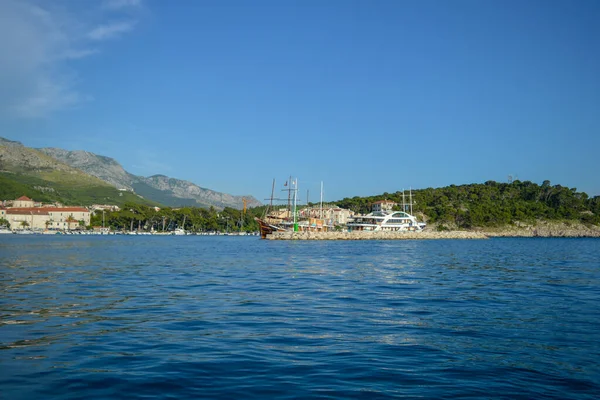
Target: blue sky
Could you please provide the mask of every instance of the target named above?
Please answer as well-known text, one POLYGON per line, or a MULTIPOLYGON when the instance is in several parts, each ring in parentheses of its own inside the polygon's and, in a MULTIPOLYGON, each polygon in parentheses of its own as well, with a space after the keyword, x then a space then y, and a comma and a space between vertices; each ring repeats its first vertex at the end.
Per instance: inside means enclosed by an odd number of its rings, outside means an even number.
POLYGON ((162 174, 191 181, 202 187, 233 194, 250 194, 261 200, 269 196, 273 177, 281 184, 291 175, 298 178, 303 199, 308 188, 312 201, 317 201, 320 181, 324 181, 326 201, 399 190, 507 180, 509 175, 539 183, 546 180, 600 196, 600 2, 593 0, 565 1, 548 0, 358 1, 344 0, 308 1, 166 1, 138 0, 68 1, 0 0, 0 135, 29 146, 81 149, 115 158, 130 172, 141 175, 162 174))

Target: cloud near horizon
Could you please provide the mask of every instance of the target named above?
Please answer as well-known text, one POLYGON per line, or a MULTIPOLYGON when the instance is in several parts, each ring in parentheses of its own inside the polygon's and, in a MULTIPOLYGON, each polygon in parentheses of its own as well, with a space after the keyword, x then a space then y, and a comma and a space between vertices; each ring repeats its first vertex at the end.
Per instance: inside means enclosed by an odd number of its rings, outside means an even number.
POLYGON ((125 22, 118 22, 102 25, 99 26, 88 33, 88 37, 93 40, 99 41, 109 39, 115 38, 134 29, 135 23, 134 21, 127 21, 125 22))
MULTIPOLYGON (((101 8, 82 15, 69 11, 69 7, 57 7, 55 3, 32 0, 2 0, 0 4, 0 116, 14 118, 37 118, 90 101, 93 96, 80 93, 77 88, 78 76, 76 69, 76 61, 91 56, 97 56, 100 52, 98 46, 103 40, 116 39, 133 30, 137 21, 133 19, 117 22, 101 22, 104 17, 101 8), (90 21, 93 17, 100 21, 90 21)), ((121 7, 141 6, 140 0, 113 0, 105 3, 105 7, 111 7, 113 17, 121 7)))

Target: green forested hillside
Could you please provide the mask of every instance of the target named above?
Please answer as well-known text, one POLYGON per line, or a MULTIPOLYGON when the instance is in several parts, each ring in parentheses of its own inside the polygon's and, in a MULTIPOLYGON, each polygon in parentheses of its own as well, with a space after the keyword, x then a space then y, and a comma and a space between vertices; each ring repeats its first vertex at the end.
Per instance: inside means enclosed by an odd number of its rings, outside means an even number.
POLYGON ((121 205, 127 202, 135 202, 150 205, 156 204, 129 192, 122 192, 98 178, 85 173, 37 150, 26 147, 20 143, 0 138, 0 200, 12 200, 24 195, 41 202, 58 202, 68 205, 75 205, 88 206, 92 204, 108 204, 121 205))
MULTIPOLYGON (((576 188, 570 188, 559 185, 551 185, 549 181, 545 181, 540 185, 527 181, 515 181, 511 183, 499 183, 492 180, 483 184, 453 185, 441 188, 430 188, 412 191, 414 204, 413 213, 421 213, 430 223, 447 224, 462 228, 500 226, 517 222, 533 222, 540 219, 547 220, 574 220, 586 223, 600 224, 600 197, 589 198, 586 193, 577 192, 576 188)), ((341 207, 364 213, 369 212, 372 202, 388 198, 402 205, 402 191, 369 197, 360 197, 346 198, 335 203, 341 207)))
POLYGON ((148 205, 157 205, 156 203, 148 201, 130 192, 122 192, 107 184, 70 179, 58 179, 48 180, 28 174, 24 174, 9 172, 0 172, 0 200, 12 200, 24 195, 38 201, 47 203, 52 202, 58 202, 68 205, 75 205, 88 206, 94 204, 111 204, 121 206, 127 202, 131 202, 148 205))

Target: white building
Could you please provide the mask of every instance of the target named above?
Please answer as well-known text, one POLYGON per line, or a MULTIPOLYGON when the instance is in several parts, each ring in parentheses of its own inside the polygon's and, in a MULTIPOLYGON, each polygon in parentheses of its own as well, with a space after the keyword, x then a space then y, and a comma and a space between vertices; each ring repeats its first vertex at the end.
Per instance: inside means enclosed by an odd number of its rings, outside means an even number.
POLYGON ((108 205, 94 204, 90 207, 90 211, 93 213, 97 211, 111 211, 109 212, 116 211, 120 211, 120 207, 119 207, 115 205, 108 205))
POLYGON ((12 230, 27 229, 39 230, 50 229, 70 230, 82 226, 90 226, 90 211, 83 207, 33 207, 34 201, 22 195, 22 197, 14 201, 12 205, 19 205, 19 207, 10 207, 0 211, 0 215, 8 221, 12 230))
POLYGON ((391 211, 396 204, 396 203, 390 200, 383 200, 375 202, 372 205, 372 212, 391 211))

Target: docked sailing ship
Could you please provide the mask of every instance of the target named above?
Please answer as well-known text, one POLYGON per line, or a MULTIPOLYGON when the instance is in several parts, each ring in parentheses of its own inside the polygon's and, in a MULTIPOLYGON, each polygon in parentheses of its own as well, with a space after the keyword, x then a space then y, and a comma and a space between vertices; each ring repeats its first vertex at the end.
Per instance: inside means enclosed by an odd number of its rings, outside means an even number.
MULTIPOLYGON (((348 231, 421 231, 425 228, 426 224, 422 222, 418 222, 416 217, 404 211, 394 211, 395 202, 387 200, 384 200, 373 203, 371 213, 364 215, 355 215, 352 220, 347 223, 348 231)), ((402 207, 406 211, 407 206, 405 203, 402 207)), ((412 201, 410 206, 412 209, 412 201)))
POLYGON ((267 235, 277 231, 285 231, 293 229, 293 223, 290 223, 290 218, 281 217, 277 215, 273 212, 269 213, 268 210, 263 217, 259 218, 255 217, 255 220, 258 221, 261 238, 265 239, 267 235))
MULTIPOLYGON (((269 205, 268 205, 262 218, 255 218, 259 225, 261 238, 265 239, 267 235, 277 231, 326 231, 333 228, 330 220, 328 224, 321 216, 320 218, 315 215, 311 215, 309 211, 300 213, 297 210, 297 206, 298 180, 290 178, 289 185, 287 180, 282 191, 288 192, 287 201, 287 207, 273 207, 273 200, 286 200, 274 197, 275 185, 275 180, 273 180, 272 192, 269 205)), ((321 196, 321 208, 322 206, 322 194, 321 196)))

